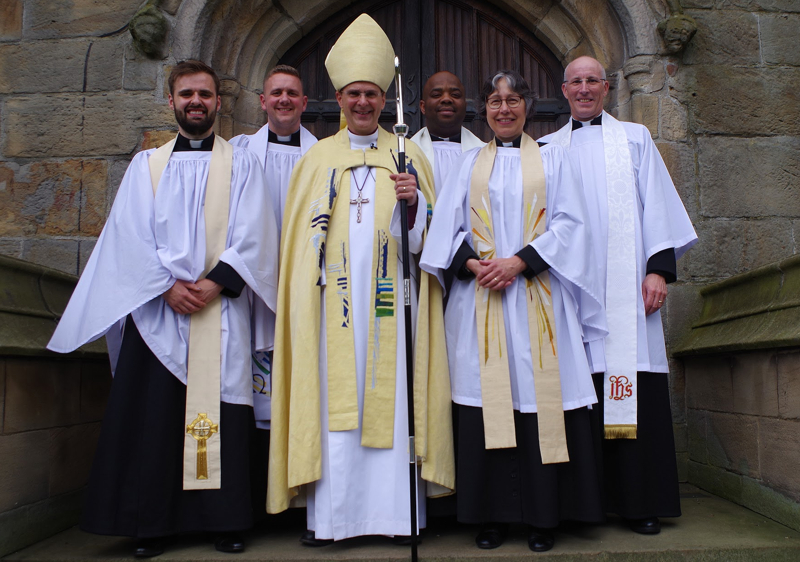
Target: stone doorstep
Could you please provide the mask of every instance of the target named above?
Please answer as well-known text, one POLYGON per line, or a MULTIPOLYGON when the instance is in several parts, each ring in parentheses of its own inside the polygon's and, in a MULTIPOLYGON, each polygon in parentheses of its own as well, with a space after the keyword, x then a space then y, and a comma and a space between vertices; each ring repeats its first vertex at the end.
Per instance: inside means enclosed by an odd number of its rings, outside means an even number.
MULTIPOLYGON (((508 540, 502 547, 492 551, 480 551, 474 545, 475 526, 458 525, 448 519, 430 519, 419 549, 419 559, 425 561, 473 561, 493 559, 509 562, 543 556, 564 561, 594 560, 628 562, 640 561, 657 562, 699 560, 709 562, 737 560, 758 561, 795 561, 800 559, 800 534, 745 508, 684 483, 682 487, 682 518, 663 520, 661 535, 644 536, 631 533, 619 518, 613 517, 603 526, 564 524, 557 534, 555 549, 547 553, 534 555, 527 547, 525 529, 521 526, 513 527, 508 540)), ((210 537, 192 535, 179 537, 157 561, 218 560, 229 562, 255 560, 304 562, 358 560, 392 561, 410 559, 410 548, 395 546, 383 537, 361 537, 347 540, 322 548, 302 547, 298 541, 304 522, 301 512, 275 519, 271 532, 265 524, 246 534, 247 551, 235 556, 215 552, 210 537)), ((132 539, 91 535, 74 528, 4 558, 3 562, 24 561, 129 560, 134 543, 132 539)))

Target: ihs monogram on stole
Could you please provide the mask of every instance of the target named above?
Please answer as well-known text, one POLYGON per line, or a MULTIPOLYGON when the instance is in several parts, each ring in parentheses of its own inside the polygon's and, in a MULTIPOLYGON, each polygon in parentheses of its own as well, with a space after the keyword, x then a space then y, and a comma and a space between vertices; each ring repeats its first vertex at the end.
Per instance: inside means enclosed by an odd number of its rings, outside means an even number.
POLYGON ((347 253, 345 243, 342 241, 340 249, 341 261, 333 263, 327 261, 327 273, 328 277, 336 279, 336 292, 340 299, 342 306, 342 328, 349 328, 350 320, 349 289, 347 267, 347 253))
POLYGON ((620 375, 621 376, 613 376, 609 377, 610 389, 610 393, 609 398, 615 400, 620 401, 632 396, 633 392, 632 389, 633 383, 631 383, 628 377, 620 375))
POLYGON ((186 432, 190 434, 197 442, 196 477, 197 480, 208 480, 207 452, 207 440, 211 438, 213 434, 218 433, 218 425, 208 418, 206 413, 198 413, 197 417, 187 428, 186 432))

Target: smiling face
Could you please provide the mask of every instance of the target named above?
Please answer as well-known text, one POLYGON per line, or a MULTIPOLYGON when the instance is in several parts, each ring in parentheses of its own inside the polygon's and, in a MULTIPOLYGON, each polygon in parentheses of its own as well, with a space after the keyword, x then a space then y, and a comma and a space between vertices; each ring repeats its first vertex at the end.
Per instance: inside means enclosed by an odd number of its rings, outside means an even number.
POLYGON ((175 81, 173 92, 169 96, 169 106, 173 110, 182 135, 191 139, 203 139, 209 135, 214 124, 217 112, 221 105, 221 99, 216 90, 214 80, 210 75, 203 72, 181 76, 175 81))
POLYGON ((431 134, 441 137, 450 137, 459 134, 466 114, 466 100, 463 83, 456 76, 448 72, 440 72, 435 74, 426 82, 420 102, 420 108, 426 119, 426 125, 431 134))
POLYGON ((299 130, 301 117, 307 106, 307 96, 303 95, 303 90, 301 81, 298 77, 282 73, 275 73, 264 82, 264 93, 260 95, 261 107, 267 112, 269 128, 279 136, 288 136, 299 130))
POLYGON ((385 105, 385 94, 376 84, 369 82, 353 82, 336 92, 336 99, 346 118, 348 129, 356 135, 370 135, 377 129, 381 111, 385 105))
POLYGON ((496 89, 487 97, 486 118, 489 126, 501 142, 511 142, 522 134, 526 120, 526 104, 524 99, 520 99, 518 106, 511 108, 506 101, 502 102, 499 108, 493 109, 488 105, 493 99, 504 100, 512 98, 522 98, 509 87, 505 78, 501 78, 497 83, 496 89))
POLYGON ((565 74, 565 81, 562 85, 562 91, 569 103, 573 119, 581 121, 587 121, 596 117, 602 112, 604 100, 609 90, 609 85, 605 78, 605 74, 602 67, 598 61, 590 57, 580 57, 567 66, 565 74))

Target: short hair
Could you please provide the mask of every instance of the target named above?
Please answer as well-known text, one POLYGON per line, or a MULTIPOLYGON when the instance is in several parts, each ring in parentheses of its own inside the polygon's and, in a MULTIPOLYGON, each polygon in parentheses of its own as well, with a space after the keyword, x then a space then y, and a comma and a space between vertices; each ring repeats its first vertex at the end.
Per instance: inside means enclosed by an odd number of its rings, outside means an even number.
MULTIPOLYGON (((606 80, 607 78, 606 71, 604 67, 600 63, 601 73, 601 79, 606 80)), ((567 68, 573 61, 578 59, 576 58, 568 64, 567 65, 564 70, 563 77, 563 81, 566 82, 567 80, 567 68)), ((597 61, 598 63, 599 65, 599 61, 597 61)))
POLYGON ((263 83, 265 84, 268 79, 277 74, 284 74, 296 77, 302 81, 299 71, 294 67, 289 65, 281 64, 277 65, 267 72, 264 79, 263 83))
POLYGON ((485 81, 481 88, 478 109, 478 114, 485 119, 487 111, 486 104, 488 98, 497 88, 497 84, 501 79, 505 79, 509 88, 515 93, 524 99, 526 106, 526 121, 531 119, 535 113, 535 104, 538 96, 530 87, 525 79, 517 72, 513 70, 499 70, 490 78, 485 81))
POLYGON ((217 95, 220 95, 221 83, 219 78, 215 71, 209 66, 201 61, 195 60, 179 61, 172 69, 168 78, 169 93, 174 96, 174 89, 175 83, 180 77, 201 73, 209 74, 213 79, 217 95))

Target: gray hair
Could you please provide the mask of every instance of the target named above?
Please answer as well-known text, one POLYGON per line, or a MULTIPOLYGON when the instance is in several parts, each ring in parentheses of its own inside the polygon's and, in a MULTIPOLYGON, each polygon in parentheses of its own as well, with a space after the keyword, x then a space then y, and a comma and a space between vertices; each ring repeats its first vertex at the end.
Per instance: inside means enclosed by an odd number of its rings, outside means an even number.
POLYGON ((481 89, 478 110, 479 115, 486 119, 486 103, 490 95, 497 90, 497 85, 501 79, 505 79, 508 86, 512 91, 524 99, 526 106, 526 121, 531 119, 535 113, 535 104, 538 97, 528 84, 521 74, 513 70, 499 70, 490 78, 485 81, 481 89))

